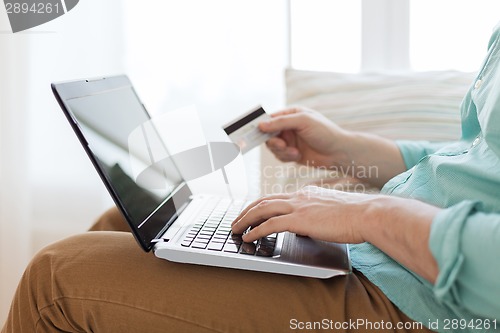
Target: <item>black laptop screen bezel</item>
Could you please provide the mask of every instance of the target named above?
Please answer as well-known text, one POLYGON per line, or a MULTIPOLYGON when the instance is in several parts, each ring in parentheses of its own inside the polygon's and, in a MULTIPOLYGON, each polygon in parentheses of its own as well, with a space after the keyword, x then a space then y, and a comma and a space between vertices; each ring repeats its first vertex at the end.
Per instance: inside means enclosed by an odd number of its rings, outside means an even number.
POLYGON ((132 90, 135 97, 142 106, 144 112, 148 119, 152 119, 137 94, 130 81, 126 75, 119 75, 110 77, 53 83, 51 85, 52 90, 61 108, 79 140, 108 191, 116 205, 127 221, 134 236, 144 251, 150 252, 154 245, 154 240, 161 236, 175 220, 185 206, 177 203, 189 203, 192 193, 185 181, 182 181, 158 207, 146 219, 140 230, 134 224, 125 204, 121 200, 101 164, 89 145, 80 127, 67 102, 68 100, 100 93, 111 90, 127 88, 132 90))

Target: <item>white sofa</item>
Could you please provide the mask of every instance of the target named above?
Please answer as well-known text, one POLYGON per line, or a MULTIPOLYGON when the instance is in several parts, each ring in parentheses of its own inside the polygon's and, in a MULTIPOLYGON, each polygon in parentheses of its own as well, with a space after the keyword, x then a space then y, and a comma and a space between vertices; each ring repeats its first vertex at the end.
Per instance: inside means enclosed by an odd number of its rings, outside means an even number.
MULTIPOLYGON (((394 139, 426 140, 431 141, 446 141, 458 139, 460 135, 460 114, 459 109, 461 102, 476 74, 451 71, 394 73, 371 73, 353 74, 326 72, 318 72, 287 69, 285 75, 287 105, 304 106, 317 110, 339 125, 347 129, 372 133, 394 139)), ((267 149, 262 149, 261 158, 261 192, 265 194, 294 191, 308 183, 321 181, 341 176, 337 173, 301 167, 291 164, 284 164, 275 159, 267 149)))

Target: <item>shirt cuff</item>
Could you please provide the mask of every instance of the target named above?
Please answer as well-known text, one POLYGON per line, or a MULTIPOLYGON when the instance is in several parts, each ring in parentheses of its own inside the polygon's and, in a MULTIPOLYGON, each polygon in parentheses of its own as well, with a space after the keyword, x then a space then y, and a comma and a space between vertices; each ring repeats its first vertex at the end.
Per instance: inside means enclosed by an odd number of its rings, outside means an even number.
POLYGON ((439 274, 433 288, 434 293, 438 299, 457 304, 462 304, 460 297, 455 281, 460 270, 464 262, 464 256, 461 252, 461 245, 460 243, 462 231, 468 217, 476 209, 477 202, 467 201, 462 201, 454 206, 444 209, 437 214, 432 223, 429 242, 429 246, 432 253, 438 264, 439 270, 439 274))
POLYGON ((446 144, 441 142, 417 141, 401 140, 397 140, 396 143, 400 151, 407 169, 409 169, 416 165, 422 158, 426 156, 435 152, 446 144))

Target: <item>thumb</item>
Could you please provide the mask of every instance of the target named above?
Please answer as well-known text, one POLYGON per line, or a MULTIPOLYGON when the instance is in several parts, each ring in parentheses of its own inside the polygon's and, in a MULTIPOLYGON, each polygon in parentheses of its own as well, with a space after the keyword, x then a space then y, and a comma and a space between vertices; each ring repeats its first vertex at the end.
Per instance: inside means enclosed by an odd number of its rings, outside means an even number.
POLYGON ((259 129, 265 133, 274 132, 280 132, 286 130, 298 130, 302 129, 305 125, 305 120, 302 114, 295 114, 281 115, 259 123, 259 129))

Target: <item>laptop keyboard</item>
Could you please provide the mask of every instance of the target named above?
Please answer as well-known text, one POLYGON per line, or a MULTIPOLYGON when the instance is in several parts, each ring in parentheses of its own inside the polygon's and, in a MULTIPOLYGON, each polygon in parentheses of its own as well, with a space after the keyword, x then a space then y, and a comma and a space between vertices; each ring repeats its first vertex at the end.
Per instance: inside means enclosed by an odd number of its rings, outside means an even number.
POLYGON ((277 238, 277 234, 273 234, 250 243, 243 242, 241 234, 233 234, 231 230, 231 223, 239 214, 245 205, 245 201, 231 201, 227 199, 222 199, 203 208, 196 221, 184 238, 181 243, 182 246, 205 250, 269 257, 273 256, 277 238))

